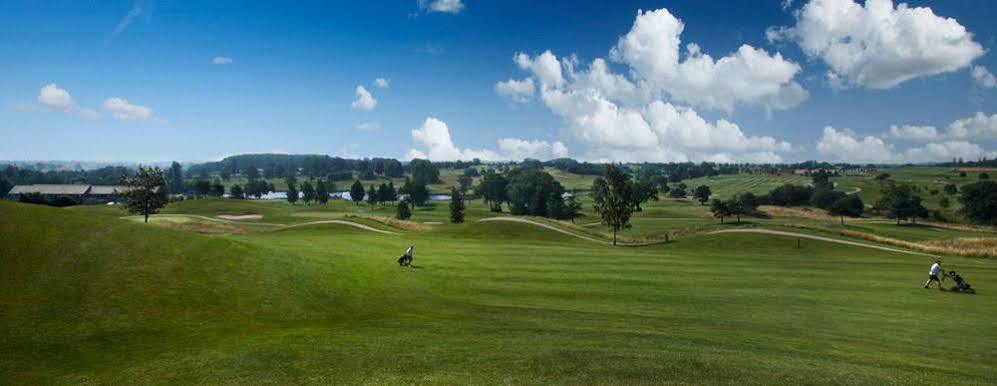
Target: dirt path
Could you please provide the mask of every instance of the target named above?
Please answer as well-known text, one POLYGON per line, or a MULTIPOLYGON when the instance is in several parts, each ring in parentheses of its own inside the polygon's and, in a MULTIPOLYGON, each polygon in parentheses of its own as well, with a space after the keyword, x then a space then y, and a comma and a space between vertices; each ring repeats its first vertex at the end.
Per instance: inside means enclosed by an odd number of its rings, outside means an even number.
POLYGON ((855 187, 853 191, 845 193, 848 195, 853 195, 858 193, 862 191, 863 190, 859 187, 855 187))
MULTIPOLYGON (((524 218, 512 217, 491 217, 478 220, 480 222, 490 222, 494 221, 505 222, 511 222, 522 223, 536 226, 564 234, 585 240, 598 243, 611 245, 612 242, 591 237, 571 232, 558 227, 524 218)), ((642 246, 651 245, 655 243, 632 243, 618 242, 617 246, 642 246)))
POLYGON ((315 221, 302 223, 298 223, 282 227, 281 229, 286 229, 310 225, 327 224, 335 224, 351 226, 356 228, 374 232, 389 235, 398 235, 398 233, 379 229, 363 224, 342 220, 322 220, 320 221, 315 221))
POLYGON ((938 257, 935 255, 895 248, 874 245, 826 237, 800 233, 782 231, 765 229, 730 229, 726 230, 721 230, 708 233, 709 234, 740 233, 747 233, 764 234, 785 236, 803 238, 815 240, 842 244, 869 248, 892 252, 933 257, 938 257))

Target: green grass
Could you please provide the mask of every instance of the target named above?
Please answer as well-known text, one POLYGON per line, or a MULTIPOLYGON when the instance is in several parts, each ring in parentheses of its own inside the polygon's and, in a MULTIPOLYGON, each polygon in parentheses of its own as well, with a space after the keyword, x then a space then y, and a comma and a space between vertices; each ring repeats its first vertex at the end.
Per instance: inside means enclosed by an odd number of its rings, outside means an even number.
MULTIPOLYGON (((997 301, 988 290, 997 279, 997 264, 988 259, 946 258, 946 267, 960 270, 981 292, 976 296, 920 289, 930 259, 807 240, 798 250, 793 238, 753 235, 692 236, 663 246, 614 248, 521 224, 489 222, 438 226, 428 232, 388 236, 337 225, 317 225, 236 235, 205 235, 126 220, 112 215, 0 202, 0 255, 3 279, 0 283, 0 383, 464 383, 611 383, 922 383, 927 379, 963 384, 997 383, 997 331, 992 327, 997 301), (415 269, 399 268, 393 260, 407 245, 416 245, 415 269)), ((172 206, 171 213, 189 209, 199 214, 244 210, 288 220, 315 209, 289 209, 268 203, 211 201, 172 206)), ((650 218, 681 218, 682 205, 671 202, 647 209, 650 218)))

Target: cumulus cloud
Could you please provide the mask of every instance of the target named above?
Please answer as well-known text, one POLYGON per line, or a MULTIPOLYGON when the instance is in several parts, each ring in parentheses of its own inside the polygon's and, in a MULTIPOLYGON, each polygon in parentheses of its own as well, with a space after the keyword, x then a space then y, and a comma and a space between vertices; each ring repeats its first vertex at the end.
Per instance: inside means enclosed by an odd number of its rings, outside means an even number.
POLYGON ((420 126, 412 130, 412 139, 415 147, 406 154, 406 159, 419 158, 437 161, 470 160, 476 158, 487 161, 504 160, 521 160, 525 158, 534 158, 543 160, 568 156, 568 149, 560 142, 550 142, 539 140, 526 140, 514 138, 503 138, 498 141, 499 150, 459 148, 451 139, 450 130, 447 124, 441 120, 428 116, 420 126))
MULTIPOLYGON (((670 63, 678 67, 684 63, 691 66, 695 58, 680 63, 676 50, 640 48, 643 43, 661 45, 660 37, 628 40, 625 36, 614 50, 616 56, 637 63, 645 60, 636 53, 675 54, 675 60, 645 59, 649 66, 640 72, 631 65, 633 79, 612 72, 605 58, 597 58, 583 68, 575 56, 559 58, 549 50, 534 56, 517 52, 513 61, 536 80, 539 99, 550 111, 563 120, 566 132, 588 145, 591 150, 585 157, 592 160, 609 161, 654 161, 781 162, 784 154, 795 151, 791 144, 766 136, 747 135, 736 123, 722 119, 710 123, 691 107, 678 106, 662 99, 664 92, 639 73, 653 73, 670 63)), ((756 101, 772 108, 788 107, 797 103, 775 97, 783 94, 778 91, 769 94, 759 93, 756 101)), ((709 59, 712 66, 707 83, 729 76, 721 73, 737 67, 709 59)), ((730 106, 738 102, 718 94, 714 96, 700 96, 698 101, 717 101, 715 105, 730 106)), ((661 27, 657 21, 641 19, 634 28, 648 34, 643 24, 661 27)), ((742 86, 723 86, 723 92, 734 93, 746 98, 747 92, 740 92, 742 86)), ((677 47, 678 28, 671 28, 672 33, 665 35, 674 38, 677 47)), ((666 12, 657 15, 667 15, 664 21, 680 23, 666 12)), ((675 79, 676 85, 688 81, 675 79)), ((640 13, 639 19, 651 13, 640 13)), ((748 56, 759 53, 752 49, 748 56)), ((789 81, 784 88, 796 82, 789 81)))
POLYGON ((971 70, 971 75, 976 84, 980 87, 986 89, 997 87, 997 79, 989 70, 982 66, 973 66, 971 70))
POLYGON ((506 159, 514 160, 518 161, 527 158, 546 160, 557 158, 562 158, 568 156, 568 150, 564 144, 558 141, 553 142, 549 142, 541 140, 526 140, 514 138, 503 138, 498 141, 499 146, 499 150, 506 159))
POLYGON ((984 53, 982 46, 973 40, 973 35, 955 19, 938 16, 928 7, 911 7, 904 3, 895 6, 891 0, 867 0, 864 6, 850 0, 812 0, 796 12, 797 22, 793 27, 772 28, 766 33, 770 40, 790 39, 796 42, 808 56, 822 59, 831 69, 834 79, 839 81, 838 86, 861 86, 874 89, 888 89, 915 78, 956 71, 965 67, 984 53))
POLYGON ((145 106, 130 103, 128 100, 117 97, 106 98, 103 104, 104 109, 111 113, 113 117, 119 120, 128 121, 137 120, 135 121, 149 120, 154 118, 152 109, 145 106))
POLYGON ((519 103, 526 103, 532 98, 535 92, 534 82, 532 77, 528 77, 522 80, 509 79, 509 80, 503 82, 501 81, 496 83, 494 88, 497 95, 508 98, 514 102, 519 103))
POLYGON ((37 98, 38 102, 48 108, 59 111, 69 111, 74 105, 73 99, 65 89, 60 88, 55 84, 49 84, 42 87, 37 98))
POLYGON ((888 134, 889 137, 906 140, 923 140, 928 141, 938 139, 938 132, 934 126, 922 126, 904 125, 902 126, 892 125, 888 134))
MULTIPOLYGON (((931 142, 919 147, 913 147, 903 151, 896 151, 893 145, 886 143, 883 139, 872 136, 861 137, 850 130, 846 129, 840 131, 830 126, 824 129, 823 136, 817 141, 817 149, 820 154, 833 157, 840 161, 847 162, 894 163, 921 163, 946 161, 956 158, 976 159, 982 157, 993 158, 997 153, 984 150, 980 145, 963 140, 946 140, 939 142, 931 142)), ((923 134, 931 132, 921 127, 909 131, 923 134)), ((900 127, 897 132, 904 132, 905 128, 900 127)))
POLYGON ((232 64, 234 60, 230 57, 218 56, 216 56, 212 58, 212 64, 217 65, 223 65, 232 64))
POLYGON ((389 80, 385 78, 381 77, 379 77, 374 80, 374 85, 379 88, 389 88, 389 80))
POLYGON ((669 94, 672 98, 698 106, 730 111, 739 103, 759 105, 778 110, 792 108, 808 98, 808 93, 793 79, 801 70, 800 65, 784 58, 780 53, 770 54, 765 50, 746 45, 740 46, 737 51, 717 59, 703 52, 699 45, 692 43, 685 45, 685 58, 682 57, 680 36, 684 28, 683 22, 674 16, 665 8, 652 11, 639 11, 630 31, 620 38, 610 52, 611 59, 628 65, 635 76, 656 90, 669 94))
POLYGON ((364 122, 360 124, 355 127, 359 130, 366 131, 374 131, 380 128, 380 125, 376 122, 364 122))
POLYGON ((351 104, 352 108, 363 111, 369 112, 374 110, 378 103, 376 99, 374 99, 371 93, 363 87, 358 85, 355 90, 356 99, 351 104))
POLYGON ((949 125, 947 129, 947 137, 955 139, 971 139, 978 140, 997 139, 997 113, 989 116, 981 112, 977 112, 974 116, 968 118, 956 120, 949 125))
POLYGON ((428 12, 439 12, 455 14, 459 13, 465 7, 461 0, 434 0, 430 1, 426 0, 419 0, 418 2, 420 9, 424 9, 428 12))

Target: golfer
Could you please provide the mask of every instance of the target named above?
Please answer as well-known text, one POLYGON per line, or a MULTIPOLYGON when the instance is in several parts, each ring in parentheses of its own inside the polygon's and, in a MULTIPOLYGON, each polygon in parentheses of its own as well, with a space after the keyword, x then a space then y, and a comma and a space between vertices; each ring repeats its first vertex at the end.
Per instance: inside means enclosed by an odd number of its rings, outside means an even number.
POLYGON ((929 288, 932 281, 938 282, 938 286, 939 290, 943 290, 941 279, 939 278, 939 274, 944 275, 944 272, 942 268, 941 261, 937 260, 931 266, 929 272, 929 277, 924 286, 925 289, 929 288))

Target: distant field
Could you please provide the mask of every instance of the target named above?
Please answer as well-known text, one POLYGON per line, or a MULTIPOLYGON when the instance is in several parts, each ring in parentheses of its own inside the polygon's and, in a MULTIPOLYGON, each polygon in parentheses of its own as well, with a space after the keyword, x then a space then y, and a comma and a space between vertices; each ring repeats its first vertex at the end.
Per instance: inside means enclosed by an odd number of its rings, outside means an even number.
POLYGON ((735 194, 742 192, 751 192, 757 194, 763 194, 768 193, 771 189, 784 184, 790 184, 805 185, 811 183, 811 178, 802 176, 788 175, 775 176, 771 175, 739 174, 734 175, 722 175, 711 177, 703 177, 681 181, 690 187, 689 194, 696 187, 700 185, 706 185, 710 187, 712 192, 720 198, 729 198, 735 194))
MULTIPOLYGON (((978 174, 968 173, 966 177, 959 177, 959 171, 953 168, 929 167, 904 167, 900 168, 884 169, 880 172, 891 174, 890 179, 896 182, 912 184, 921 188, 920 195, 925 206, 930 209, 935 209, 939 208, 938 202, 944 197, 948 197, 950 202, 950 209, 956 210, 962 206, 956 196, 948 196, 941 189, 947 184, 955 184, 960 187, 967 184, 979 181, 978 174), (933 195, 929 192, 937 190, 937 194, 933 195)), ((881 183, 872 176, 844 176, 831 179, 837 184, 837 190, 848 191, 853 191, 857 188, 861 190, 858 194, 865 202, 870 204, 874 202, 880 197, 881 183)))
MULTIPOLYGON (((107 210, 68 210, 0 202, 0 252, 5 280, 0 281, 1 382, 6 383, 408 383, 684 383, 810 383, 817 379, 835 383, 918 383, 931 378, 959 384, 997 383, 993 346, 997 348, 997 332, 991 326, 997 302, 986 290, 997 280, 997 267, 991 259, 947 257, 945 266, 961 270, 982 292, 974 296, 920 289, 929 258, 805 240, 798 249, 794 238, 758 235, 697 235, 664 245, 614 248, 524 224, 475 222, 439 225, 428 231, 389 236, 340 225, 319 225, 214 236, 120 219, 107 210), (416 269, 399 268, 393 260, 407 245, 416 245, 416 269)), ((298 221, 334 210, 230 200, 208 200, 171 206, 169 213, 263 213, 262 222, 298 221)), ((679 221, 699 205, 670 201, 649 206, 642 221, 679 221)), ((439 207, 420 214, 438 219, 439 207)))

